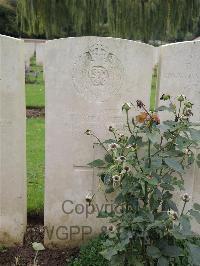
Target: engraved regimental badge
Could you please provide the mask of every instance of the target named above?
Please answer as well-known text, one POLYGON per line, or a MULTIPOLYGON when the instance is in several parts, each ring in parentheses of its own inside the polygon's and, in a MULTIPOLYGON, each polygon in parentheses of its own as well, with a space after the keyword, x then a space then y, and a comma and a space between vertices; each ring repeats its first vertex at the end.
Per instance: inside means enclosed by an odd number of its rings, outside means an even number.
POLYGON ((76 92, 90 102, 96 101, 97 102, 103 102, 110 97, 118 93, 122 85, 123 69, 122 65, 119 59, 112 53, 100 42, 93 45, 86 51, 76 59, 73 69, 73 80, 76 92))

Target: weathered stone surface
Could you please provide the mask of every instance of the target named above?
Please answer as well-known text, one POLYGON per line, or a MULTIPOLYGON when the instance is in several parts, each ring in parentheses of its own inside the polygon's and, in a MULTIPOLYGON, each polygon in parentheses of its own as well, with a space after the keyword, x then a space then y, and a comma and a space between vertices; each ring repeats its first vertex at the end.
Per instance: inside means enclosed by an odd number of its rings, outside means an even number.
POLYGON ((70 246, 79 245, 84 239, 100 232, 101 228, 105 223, 104 219, 96 219, 97 207, 93 214, 87 214, 85 197, 88 191, 95 193, 94 204, 101 208, 103 204, 107 204, 104 194, 99 186, 99 181, 96 174, 87 164, 102 155, 102 151, 97 145, 93 144, 94 140, 83 134, 87 128, 91 129, 101 138, 109 138, 108 127, 112 125, 120 129, 124 128, 122 116, 121 107, 124 102, 140 99, 149 104, 151 80, 154 58, 154 47, 144 44, 126 40, 109 38, 91 37, 81 37, 56 40, 46 42, 45 71, 46 93, 46 174, 45 197, 45 225, 49 233, 45 237, 46 245, 66 245, 70 246), (65 212, 61 209, 63 204, 65 212))
MULTIPOLYGON (((194 116, 192 117, 192 121, 196 122, 200 121, 200 55, 200 41, 194 41, 192 42, 185 42, 165 45, 160 47, 160 54, 159 77, 159 92, 157 101, 159 105, 161 103, 159 99, 163 93, 170 94, 174 100, 177 95, 183 94, 194 104, 193 108, 194 116)), ((184 175, 185 185, 186 190, 192 197, 192 201, 190 204, 191 206, 193 201, 200 203, 200 196, 199 192, 200 180, 200 173, 199 169, 195 163, 189 171, 184 175)), ((177 201, 180 208, 182 204, 180 198, 181 193, 177 193, 177 201)), ((170 118, 169 113, 164 113, 161 117, 164 119, 170 118)), ((200 229, 199 224, 193 228, 200 234, 200 229)))
POLYGON ((184 94, 188 98, 194 103, 194 112, 193 121, 200 121, 200 103, 199 105, 200 97, 200 60, 200 41, 195 41, 191 42, 185 42, 165 45, 160 47, 160 55, 159 94, 159 98, 164 93, 168 93, 174 97, 180 94, 184 94))
POLYGON ((25 137, 26 124, 25 107, 24 71, 24 46, 23 41, 1 35, 0 36, 0 245, 13 245, 16 243, 21 243, 23 239, 23 234, 26 227, 26 178, 25 137))
POLYGON ((36 63, 39 65, 43 65, 44 63, 44 56, 45 48, 44 50, 45 46, 45 43, 40 43, 36 45, 36 63))

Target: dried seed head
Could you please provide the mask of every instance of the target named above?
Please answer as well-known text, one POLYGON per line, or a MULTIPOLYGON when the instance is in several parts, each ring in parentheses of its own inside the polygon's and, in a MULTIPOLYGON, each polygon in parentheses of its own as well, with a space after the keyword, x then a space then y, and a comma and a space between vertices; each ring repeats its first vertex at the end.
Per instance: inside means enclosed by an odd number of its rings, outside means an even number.
POLYGON ((185 202, 189 202, 191 198, 188 193, 186 193, 182 195, 181 199, 185 202))
POLYGON ((115 175, 112 177, 113 181, 114 182, 120 182, 121 178, 119 175, 115 175))
POLYGON ((173 220, 177 220, 178 218, 178 216, 176 212, 172 210, 168 210, 167 213, 170 219, 171 218, 173 220))
POLYGON ((119 137, 119 141, 124 140, 125 139, 125 135, 124 134, 120 134, 119 137))
POLYGON ((127 172, 131 171, 130 170, 129 166, 124 166, 124 170, 127 172))
POLYGON ((109 145, 109 149, 114 150, 118 148, 120 146, 116 143, 112 143, 110 144, 109 145))
POLYGON ((112 225, 108 225, 107 230, 112 233, 114 233, 116 230, 116 226, 115 226, 111 224, 112 225))
POLYGON ((136 103, 137 103, 137 107, 140 108, 144 107, 144 105, 142 101, 141 100, 137 100, 136 103))
POLYGON ((188 117, 193 116, 193 113, 191 109, 186 110, 184 111, 184 115, 188 117))
POLYGON ((93 132, 89 129, 88 128, 85 132, 86 135, 91 135, 92 133, 93 132))

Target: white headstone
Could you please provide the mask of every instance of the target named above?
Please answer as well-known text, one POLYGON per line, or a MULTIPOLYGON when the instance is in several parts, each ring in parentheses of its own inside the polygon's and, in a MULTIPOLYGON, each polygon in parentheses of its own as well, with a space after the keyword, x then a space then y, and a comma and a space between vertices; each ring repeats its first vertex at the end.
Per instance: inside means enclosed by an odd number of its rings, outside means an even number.
MULTIPOLYGON (((177 95, 183 94, 194 104, 193 108, 194 116, 192 117, 192 121, 196 122, 200 121, 200 56, 200 41, 185 42, 165 45, 160 47, 159 83, 159 92, 157 101, 159 106, 161 105, 160 98, 162 94, 170 94, 174 100, 177 95)), ((195 163, 194 166, 184 176, 186 190, 192 197, 194 202, 200 203, 200 196, 199 192, 200 182, 200 172, 195 163)), ((165 119, 169 117, 169 113, 164 113, 162 117, 165 119)), ((200 229, 199 226, 194 229, 200 233, 200 229)), ((179 202, 179 206, 183 203, 179 202)))
POLYGON ((159 89, 159 99, 163 93, 169 94, 175 97, 180 94, 184 94, 188 98, 194 103, 194 112, 193 121, 200 121, 200 103, 199 105, 200 97, 200 41, 185 42, 165 45, 160 47, 160 59, 159 89))
POLYGON ((108 126, 112 125, 119 128, 123 127, 121 107, 124 102, 140 99, 149 105, 151 82, 154 58, 152 46, 127 40, 97 37, 81 37, 56 40, 46 42, 45 69, 46 99, 46 174, 45 197, 45 220, 46 232, 45 241, 47 245, 73 246, 81 243, 84 239, 100 232, 101 227, 106 221, 96 217, 97 211, 88 217, 86 211, 86 195, 89 190, 95 193, 94 203, 100 207, 106 203, 104 195, 99 188, 99 181, 95 173, 86 165, 91 161, 98 158, 101 153, 100 148, 93 144, 94 140, 83 134, 87 128, 92 129, 101 139, 108 138, 108 126), (72 210, 70 214, 65 213, 72 210))
POLYGON ((26 125, 25 104, 24 73, 24 46, 23 41, 6 36, 0 35, 0 245, 11 245, 22 242, 23 238, 23 234, 26 228, 26 176, 25 139, 26 125))

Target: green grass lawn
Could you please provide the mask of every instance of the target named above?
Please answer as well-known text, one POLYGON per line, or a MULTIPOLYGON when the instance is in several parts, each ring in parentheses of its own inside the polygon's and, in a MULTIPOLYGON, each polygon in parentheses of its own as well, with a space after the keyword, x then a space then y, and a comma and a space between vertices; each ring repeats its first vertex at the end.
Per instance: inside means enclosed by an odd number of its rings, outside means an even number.
MULTIPOLYGON (((38 214, 43 213, 44 199, 44 145, 45 123, 44 118, 28 118, 27 121, 27 182, 28 186, 27 191, 28 199, 28 214, 38 214)), ((44 107, 45 103, 45 93, 44 82, 43 77, 42 66, 37 66, 35 62, 35 57, 31 59, 31 65, 30 67, 31 71, 38 72, 37 78, 31 75, 27 78, 32 82, 36 83, 26 83, 26 104, 27 108, 31 107, 44 107)))
POLYGON ((33 118, 31 119, 27 119, 27 159, 28 193, 28 213, 36 214, 43 212, 44 194, 44 142, 45 122, 43 118, 33 118))

